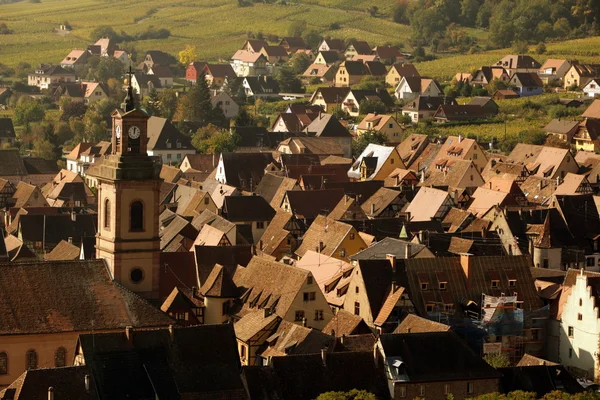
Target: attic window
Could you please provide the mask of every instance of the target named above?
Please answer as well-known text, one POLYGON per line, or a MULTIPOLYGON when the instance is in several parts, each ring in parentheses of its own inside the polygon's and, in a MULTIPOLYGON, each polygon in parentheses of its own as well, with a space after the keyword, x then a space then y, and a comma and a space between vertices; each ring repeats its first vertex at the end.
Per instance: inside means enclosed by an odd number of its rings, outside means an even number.
POLYGON ((499 280, 492 280, 491 283, 491 287, 494 288, 498 288, 499 286, 499 280))
POLYGON ((509 287, 515 287, 516 285, 516 279, 509 279, 509 287))
POLYGON ((444 308, 445 312, 451 312, 453 309, 453 304, 444 304, 444 308))
POLYGON ((429 312, 433 312, 434 308, 434 304, 432 303, 426 305, 426 310, 429 314, 429 312))
POLYGON ((446 290, 446 288, 447 282, 439 282, 439 290, 446 290))

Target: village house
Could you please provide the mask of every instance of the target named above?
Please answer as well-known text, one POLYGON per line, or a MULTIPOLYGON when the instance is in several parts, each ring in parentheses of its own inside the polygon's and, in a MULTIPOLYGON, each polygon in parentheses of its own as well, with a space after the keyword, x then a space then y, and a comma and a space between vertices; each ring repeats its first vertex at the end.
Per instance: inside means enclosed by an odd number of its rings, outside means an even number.
POLYGON ((350 91, 351 89, 348 87, 323 87, 319 88, 314 92, 309 101, 311 105, 316 105, 322 107, 324 112, 332 113, 341 108, 341 104, 350 91))
POLYGON ((160 92, 163 88, 160 78, 158 76, 154 75, 136 72, 132 76, 131 81, 131 85, 135 92, 139 94, 140 98, 144 99, 143 98, 149 95, 151 91, 160 92))
POLYGON ((571 154, 569 149, 561 149, 552 147, 524 144, 519 143, 513 150, 506 159, 507 162, 524 165, 530 175, 534 175, 540 178, 556 179, 557 178, 564 178, 568 172, 577 173, 579 169, 578 165, 571 154))
POLYGON ((222 153, 219 158, 215 180, 221 183, 251 191, 259 184, 263 176, 268 165, 276 162, 271 153, 222 153))
POLYGON ((589 81, 582 89, 586 97, 597 98, 600 93, 600 78, 594 78, 589 80, 589 81))
POLYGON ((538 95, 543 93, 543 83, 539 77, 537 73, 533 72, 528 73, 522 72, 517 72, 511 76, 509 83, 512 86, 514 86, 518 94, 522 97, 538 95))
POLYGON ((458 122, 484 120, 496 114, 488 112, 484 107, 476 104, 452 105, 441 104, 433 116, 433 118, 437 123, 458 122))
POLYGON ((82 66, 86 64, 90 54, 87 50, 82 50, 74 49, 61 61, 60 66, 63 68, 74 68, 82 66))
POLYGON ((344 61, 339 65, 336 73, 335 82, 335 87, 347 87, 355 85, 361 82, 362 79, 367 76, 384 77, 387 73, 385 66, 381 63, 377 61, 369 61, 365 62, 359 61, 344 61))
POLYGON ((482 66, 481 69, 477 70, 473 75, 469 83, 472 85, 480 85, 485 87, 490 84, 495 80, 498 80, 503 82, 507 82, 510 80, 510 76, 503 67, 491 66, 482 66))
POLYGON ((171 165, 172 164, 179 164, 183 159, 187 155, 196 153, 196 149, 192 146, 190 138, 182 134, 168 119, 153 116, 148 119, 148 137, 149 141, 147 146, 148 155, 153 156, 159 156, 163 164, 171 165))
POLYGON ((75 82, 77 78, 75 73, 62 67, 59 65, 50 65, 42 64, 33 73, 28 74, 28 85, 38 87, 41 89, 49 89, 56 83, 75 82))
POLYGON ((271 76, 265 75, 260 76, 250 76, 244 77, 242 81, 242 85, 245 91, 246 97, 252 97, 256 99, 260 98, 279 97, 279 92, 280 90, 278 81, 271 76))
POLYGON ((568 60, 562 59, 547 59, 544 63, 540 68, 538 72, 540 79, 546 84, 558 84, 562 85, 564 77, 571 68, 572 62, 568 60))
POLYGON ((221 87, 227 82, 233 81, 237 76, 234 71, 230 64, 206 64, 203 69, 202 72, 209 87, 221 87))
POLYGON ((173 87, 174 77, 173 73, 169 67, 160 65, 155 65, 147 70, 147 74, 155 76, 160 80, 161 86, 163 88, 169 88, 173 87))
POLYGON ((388 334, 381 336, 378 340, 376 349, 377 357, 381 357, 386 373, 391 398, 396 399, 421 397, 422 398, 442 399, 450 395, 457 399, 471 398, 499 390, 501 374, 493 368, 477 355, 453 332, 427 332, 425 333, 388 334))
POLYGON ((478 171, 482 171, 487 163, 487 156, 483 150, 474 139, 467 139, 460 136, 449 136, 445 141, 431 165, 430 168, 434 168, 441 169, 452 160, 468 160, 473 161, 478 171))
POLYGON ((373 52, 371 46, 365 41, 353 40, 349 42, 344 51, 344 55, 347 60, 351 60, 355 57, 361 55, 371 55, 373 52))
POLYGON ((579 121, 573 121, 557 119, 553 119, 543 128, 547 135, 553 135, 566 142, 571 144, 574 134, 578 131, 579 125, 579 121))
POLYGON ((202 72, 204 68, 207 63, 205 62, 201 62, 197 61, 195 62, 191 62, 186 68, 185 79, 190 82, 192 83, 196 83, 199 78, 203 76, 202 72))
POLYGON ((522 72, 526 72, 537 73, 541 65, 541 64, 528 55, 507 55, 496 63, 496 65, 504 68, 510 76, 514 75, 515 73, 522 72))
POLYGON ((281 46, 264 46, 259 52, 266 57, 268 63, 275 65, 283 64, 289 61, 290 57, 285 47, 281 46))
POLYGON ((239 50, 231 57, 231 65, 237 77, 243 77, 264 75, 268 73, 267 60, 263 54, 243 50, 239 50))
POLYGON ((353 137, 334 115, 321 113, 304 129, 304 132, 311 136, 322 138, 331 138, 341 147, 344 157, 351 157, 352 151, 352 143, 353 137))
POLYGON ((251 234, 252 244, 258 244, 258 243, 276 212, 262 196, 226 196, 223 206, 222 214, 227 220, 241 226, 248 227, 251 234))
POLYGON ((211 94, 211 103, 213 108, 220 107, 224 115, 227 119, 231 119, 238 115, 240 107, 235 101, 227 92, 223 91, 213 91, 211 94))
POLYGON ((238 268, 235 273, 234 282, 241 291, 239 298, 241 308, 239 312, 240 316, 252 311, 267 310, 272 314, 276 314, 285 321, 317 329, 322 329, 332 317, 328 304, 316 281, 310 271, 270 260, 260 257, 254 256, 246 268, 238 268))
POLYGON ((574 87, 580 88, 584 87, 588 84, 590 80, 600 77, 600 64, 582 64, 574 62, 563 78, 563 88, 568 89, 574 87))
POLYGON ((398 152, 395 147, 382 146, 370 143, 364 150, 356 160, 352 166, 348 171, 348 177, 353 180, 357 181, 378 180, 384 180, 395 168, 406 168, 398 152))
POLYGON ((412 123, 417 123, 425 120, 432 119, 435 114, 441 105, 445 104, 450 105, 456 105, 457 103, 453 97, 445 97, 438 96, 434 97, 417 95, 413 100, 408 101, 406 105, 402 107, 402 114, 409 117, 412 123))
POLYGON ((399 84, 400 80, 404 77, 420 77, 420 75, 416 68, 413 64, 399 63, 391 66, 386 76, 385 80, 386 84, 391 87, 395 87, 399 84))
POLYGON ((429 143, 429 139, 427 135, 413 133, 399 144, 396 148, 401 157, 403 161, 407 166, 411 165, 416 158, 420 156, 420 155, 429 143))
POLYGON ((421 77, 408 77, 404 76, 395 88, 395 95, 398 100, 411 100, 419 96, 423 96, 434 97, 443 96, 444 93, 439 83, 433 79, 421 77))
POLYGON ((330 66, 334 64, 339 61, 339 53, 334 51, 320 51, 314 61, 313 64, 318 64, 323 65, 330 66))
POLYGON ((177 64, 175 57, 165 52, 157 50, 148 50, 145 55, 143 60, 143 64, 145 65, 146 70, 151 69, 156 66, 168 67, 177 64))
POLYGON ((321 52, 326 51, 331 51, 335 52, 339 54, 343 53, 346 48, 345 40, 341 39, 331 39, 323 38, 317 47, 317 51, 321 52))
POLYGON ((9 148, 14 147, 16 138, 16 136, 12 120, 11 118, 0 118, 0 148, 8 147, 9 148))
POLYGON ((266 46, 268 46, 268 42, 264 40, 258 39, 249 39, 245 41, 243 45, 240 49, 241 50, 247 51, 255 53, 259 53, 262 48, 266 46))
POLYGON ((295 54, 299 50, 303 50, 308 49, 307 45, 302 37, 283 37, 279 43, 279 46, 283 47, 289 54, 295 54))
POLYGON ((441 221, 455 204, 449 193, 445 191, 426 187, 421 187, 405 211, 410 214, 411 220, 415 222, 424 221, 429 221, 436 219, 441 221))
POLYGON ((405 57, 396 46, 383 45, 385 46, 377 46, 372 49, 374 55, 383 63, 387 65, 393 65, 396 63, 405 59, 405 57))
POLYGON ((103 83, 95 82, 90 82, 83 81, 76 83, 59 83, 54 91, 53 96, 56 101, 60 101, 61 98, 67 98, 73 101, 78 101, 87 104, 93 104, 101 100, 108 98, 108 90, 103 83))
POLYGON ((303 78, 309 82, 313 79, 318 79, 322 83, 326 83, 335 81, 336 72, 338 67, 322 64, 315 63, 310 65, 302 75, 303 78))
POLYGON ((375 131, 384 134, 387 138, 387 143, 400 143, 400 139, 404 130, 392 115, 382 115, 375 113, 368 113, 357 126, 357 131, 358 135, 362 134, 369 131, 375 131))
POLYGON ((338 259, 348 261, 350 256, 368 247, 358 231, 351 225, 320 215, 314 219, 304 236, 303 241, 295 253, 301 258, 310 250, 338 259))
POLYGON ((234 325, 241 365, 258 365, 259 353, 268 345, 267 341, 277 329, 281 321, 281 317, 273 313, 269 313, 269 309, 265 309, 247 313, 239 320, 234 325))
POLYGON ((351 89, 343 100, 341 109, 352 117, 358 117, 361 113, 361 106, 363 102, 372 103, 379 103, 384 106, 386 110, 392 109, 394 105, 394 101, 390 95, 386 90, 382 89, 367 90, 351 89))

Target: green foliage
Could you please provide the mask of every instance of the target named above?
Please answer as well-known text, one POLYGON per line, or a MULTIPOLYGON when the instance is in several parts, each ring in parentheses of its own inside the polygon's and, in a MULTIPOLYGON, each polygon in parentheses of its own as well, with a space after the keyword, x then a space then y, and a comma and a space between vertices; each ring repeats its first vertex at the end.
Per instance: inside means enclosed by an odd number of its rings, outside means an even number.
POLYGON ((279 85, 281 92, 286 93, 303 93, 305 89, 301 81, 296 75, 294 71, 290 66, 285 65, 280 67, 275 78, 279 85))
POLYGON ((308 48, 313 48, 313 49, 317 47, 322 39, 321 35, 318 31, 311 29, 303 35, 303 38, 308 48))
POLYGON ((240 140, 239 135, 222 130, 211 124, 210 124, 205 127, 199 129, 192 137, 192 145, 202 154, 219 154, 223 152, 234 152, 240 140))
POLYGON ((29 99, 25 97, 21 97, 17 105, 14 110, 13 120, 16 125, 23 125, 27 127, 30 123, 40 121, 44 118, 45 114, 45 110, 40 103, 32 99, 29 99))
POLYGON ((316 400, 377 400, 376 396, 373 394, 364 390, 353 389, 348 392, 327 392, 322 394, 318 396, 316 400))
POLYGON ((383 133, 376 131, 368 131, 361 134, 354 139, 352 145, 352 153, 354 157, 358 157, 370 143, 382 145, 386 142, 387 136, 383 133))
POLYGON ((87 107, 85 103, 78 101, 73 101, 67 98, 66 101, 62 102, 62 112, 60 118, 61 121, 68 121, 72 118, 77 118, 82 119, 87 110, 87 107))
POLYGON ((378 89, 385 90, 385 79, 381 77, 373 76, 369 75, 362 78, 360 83, 358 84, 356 88, 362 90, 374 90, 378 89))
POLYGON ((158 113, 161 117, 166 118, 171 120, 174 116, 177 108, 177 95, 174 89, 165 89, 159 93, 158 98, 158 113))
POLYGON ((406 24, 409 22, 407 13, 408 5, 406 0, 398 0, 394 8, 392 17, 394 22, 401 24, 406 24))
POLYGON ((540 42, 536 47, 536 53, 541 55, 545 53, 547 49, 546 50, 546 46, 544 42, 540 42))
POLYGON ((506 354, 500 352, 498 353, 492 353, 486 354, 483 358, 489 365, 495 368, 501 368, 510 366, 510 362, 506 354))
POLYGON ((88 74, 94 79, 100 82, 106 83, 110 79, 116 79, 120 80, 122 76, 124 71, 124 67, 122 63, 115 58, 111 57, 101 57, 96 67, 89 70, 88 74))
POLYGON ((387 111, 386 108, 385 103, 384 105, 381 101, 375 100, 371 100, 363 99, 360 103, 360 110, 361 114, 376 113, 383 114, 387 111))
POLYGON ((177 120, 185 120, 203 122, 211 122, 213 117, 213 109, 210 96, 210 91, 206 82, 204 79, 199 79, 196 84, 192 86, 186 95, 180 97, 177 108, 177 112, 175 118, 177 120))
POLYGON ((114 30, 112 27, 104 25, 95 28, 91 31, 90 36, 91 41, 95 42, 100 39, 105 37, 114 40, 120 40, 120 36, 114 30))
POLYGON ((154 116, 159 114, 160 110, 159 111, 160 103, 158 94, 154 88, 152 88, 149 93, 144 99, 142 103, 142 107, 150 116, 154 116))
POLYGON ((237 115, 233 118, 232 122, 232 126, 246 127, 257 126, 257 121, 251 116, 250 115, 244 107, 240 107, 240 108, 237 115))
POLYGON ((311 61, 308 55, 304 53, 297 53, 292 57, 291 62, 291 66, 294 73, 298 75, 304 73, 311 63, 311 61))
POLYGON ((307 23, 306 20, 294 20, 288 29, 288 36, 295 37, 301 37, 305 31, 307 27, 307 23))

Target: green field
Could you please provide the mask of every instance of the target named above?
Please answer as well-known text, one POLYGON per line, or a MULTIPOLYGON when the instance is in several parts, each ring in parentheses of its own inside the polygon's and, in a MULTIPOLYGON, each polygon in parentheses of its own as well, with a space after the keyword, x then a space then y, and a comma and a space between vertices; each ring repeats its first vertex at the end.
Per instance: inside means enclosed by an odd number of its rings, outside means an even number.
POLYGON ((306 20, 310 29, 314 29, 323 34, 338 37, 363 39, 374 45, 386 43, 406 43, 410 32, 410 27, 393 23, 388 16, 394 2, 389 0, 318 0, 319 4, 277 5, 256 4, 250 7, 238 8, 236 0, 133 0, 129 1, 75 0, 44 0, 37 4, 26 1, 0 6, 0 23, 5 22, 16 33, 0 36, 0 63, 12 66, 23 60, 33 65, 41 63, 59 63, 72 48, 86 48, 90 43, 90 32, 97 26, 110 25, 118 32, 123 31, 130 35, 145 31, 149 26, 168 29, 172 35, 169 39, 136 41, 134 45, 138 51, 156 49, 175 54, 187 44, 196 45, 201 59, 208 60, 228 59, 243 43, 249 31, 284 36, 294 20, 306 20), (72 25, 73 31, 65 36, 54 32, 66 19, 72 25), (381 11, 380 18, 371 17, 365 10, 370 5, 377 5, 381 11), (338 23, 342 28, 334 31, 327 30, 332 23, 338 23))

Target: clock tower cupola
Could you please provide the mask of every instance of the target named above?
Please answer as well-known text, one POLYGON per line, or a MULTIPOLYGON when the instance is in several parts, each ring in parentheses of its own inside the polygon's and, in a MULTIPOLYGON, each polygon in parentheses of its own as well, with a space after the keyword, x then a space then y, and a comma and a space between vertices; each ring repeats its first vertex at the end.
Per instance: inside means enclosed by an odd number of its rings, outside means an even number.
POLYGON ((136 108, 133 90, 131 83, 132 72, 130 67, 127 95, 120 108, 112 112, 112 153, 90 174, 98 179, 98 220, 99 224, 96 245, 97 257, 105 259, 113 278, 127 288, 147 298, 158 298, 160 241, 159 236, 159 197, 161 181, 160 174, 161 160, 147 155, 147 145, 148 141, 147 124, 149 117, 146 113, 136 108))

